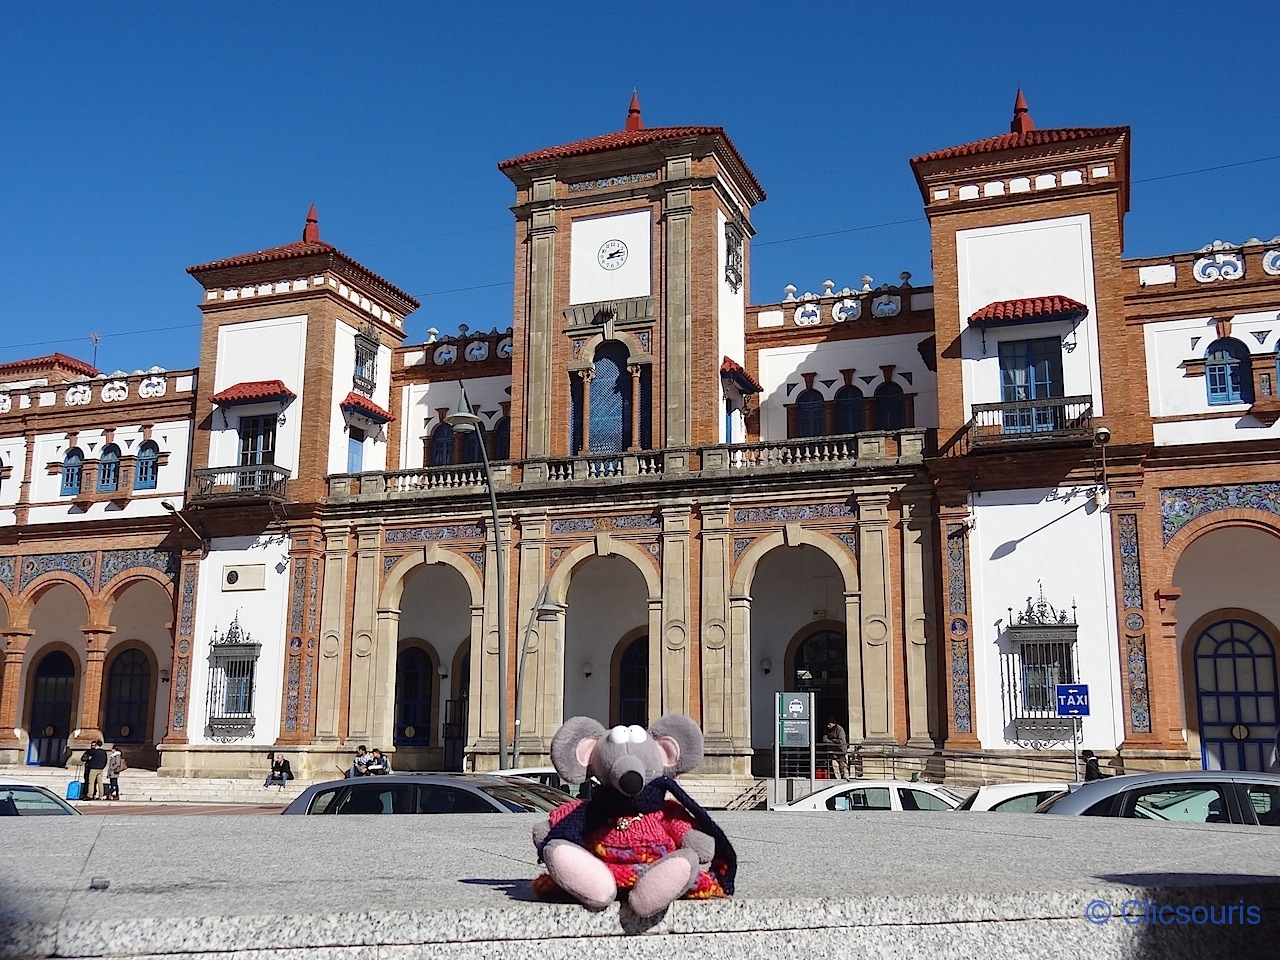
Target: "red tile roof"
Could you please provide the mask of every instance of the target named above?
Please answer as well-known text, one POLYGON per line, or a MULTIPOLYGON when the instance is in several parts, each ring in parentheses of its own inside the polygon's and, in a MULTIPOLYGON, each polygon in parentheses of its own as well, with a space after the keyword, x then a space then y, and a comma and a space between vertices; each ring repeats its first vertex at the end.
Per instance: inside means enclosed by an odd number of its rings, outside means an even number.
POLYGON ((346 410, 353 410, 369 418, 386 424, 396 419, 392 414, 374 403, 368 398, 352 390, 339 404, 340 408, 346 410))
POLYGON ((297 396, 282 381, 278 380, 254 381, 237 383, 213 395, 210 399, 212 403, 222 406, 274 400, 293 400, 297 396))
POLYGON ((720 369, 721 377, 731 379, 738 383, 744 393, 752 393, 761 392, 763 388, 756 379, 751 376, 740 364, 725 356, 720 369))
POLYGON ((61 368, 75 374, 87 376, 96 376, 101 372, 93 366, 77 359, 61 353, 54 354, 28 359, 13 361, 0 364, 0 376, 32 370, 51 368, 61 368))
POLYGON ((1128 132, 1128 127, 1085 128, 1032 129, 1024 132, 1013 132, 928 153, 912 158, 913 165, 925 162, 973 156, 995 152, 1113 136, 1128 132))
POLYGON ((714 136, 722 139, 732 157, 740 167, 749 183, 763 199, 764 192, 722 127, 710 126, 674 126, 670 127, 631 129, 614 132, 568 144, 538 150, 498 163, 499 170, 506 170, 527 164, 589 155, 613 150, 701 136, 714 136))
POLYGON ((1037 298, 1026 298, 995 302, 987 305, 970 316, 969 324, 1002 324, 1043 321, 1077 316, 1082 317, 1088 314, 1087 306, 1065 296, 1055 295, 1037 298))

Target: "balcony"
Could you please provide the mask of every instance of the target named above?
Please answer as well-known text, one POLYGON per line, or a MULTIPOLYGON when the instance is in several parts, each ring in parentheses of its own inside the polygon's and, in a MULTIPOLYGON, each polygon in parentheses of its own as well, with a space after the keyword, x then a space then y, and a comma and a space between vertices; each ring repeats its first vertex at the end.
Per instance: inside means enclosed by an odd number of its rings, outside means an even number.
POLYGON ((246 502, 284 502, 287 498, 287 482, 290 477, 290 471, 283 467, 267 464, 246 466, 236 466, 200 469, 195 470, 196 486, 191 499, 193 503, 246 502))
POLYGON ((1039 398, 1030 400, 973 405, 967 432, 969 446, 973 448, 1007 448, 1013 445, 1026 446, 1093 441, 1092 396, 1080 396, 1039 398))
MULTIPOLYGON (((539 459, 493 463, 493 473, 496 487, 511 489, 569 488, 588 484, 605 486, 668 481, 684 483, 701 478, 714 479, 747 476, 823 473, 841 469, 884 468, 921 465, 925 448, 925 430, 916 429, 893 432, 872 432, 841 436, 801 438, 778 442, 737 444, 697 448, 677 448, 609 454, 586 454, 573 458, 539 459)), ((336 501, 396 499, 407 497, 445 497, 484 490, 483 470, 478 463, 354 475, 337 475, 329 477, 329 497, 336 501)))

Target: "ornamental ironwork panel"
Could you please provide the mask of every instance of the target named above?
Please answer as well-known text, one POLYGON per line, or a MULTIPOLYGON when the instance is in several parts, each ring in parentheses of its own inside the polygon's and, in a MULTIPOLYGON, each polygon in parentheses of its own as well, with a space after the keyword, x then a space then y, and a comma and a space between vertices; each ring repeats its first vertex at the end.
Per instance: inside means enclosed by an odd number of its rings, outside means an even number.
POLYGON ((210 642, 210 678, 207 699, 207 716, 206 735, 219 743, 251 737, 255 727, 254 704, 257 673, 256 667, 262 644, 253 642, 250 634, 239 625, 238 614, 224 633, 220 634, 215 630, 210 642))

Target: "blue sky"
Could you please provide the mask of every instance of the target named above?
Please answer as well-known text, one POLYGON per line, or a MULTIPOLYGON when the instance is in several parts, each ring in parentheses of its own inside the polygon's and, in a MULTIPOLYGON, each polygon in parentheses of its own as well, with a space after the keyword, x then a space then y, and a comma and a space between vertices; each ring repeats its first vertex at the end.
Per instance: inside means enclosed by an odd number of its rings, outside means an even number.
POLYGON ((1253 0, 1217 9, 1200 4, 879 3, 649 2, 643 4, 230 2, 217 3, 15 4, 6 10, 1 40, 0 362, 57 351, 92 359, 91 330, 102 335, 97 364, 104 370, 197 365, 200 291, 186 266, 299 239, 307 206, 317 202, 323 237, 423 302, 409 321, 409 342, 424 340, 427 328, 506 329, 511 323, 513 259, 512 186, 495 164, 526 151, 621 129, 632 88, 639 88, 646 125, 723 125, 770 197, 754 214, 752 302, 778 301, 786 284, 817 291, 825 278, 852 287, 864 273, 886 283, 907 269, 919 285, 931 278, 928 234, 908 160, 913 155, 1007 131, 1015 90, 1023 87, 1038 127, 1131 125, 1134 182, 1125 256, 1155 255, 1280 234, 1280 72, 1274 69, 1280 5, 1253 0))

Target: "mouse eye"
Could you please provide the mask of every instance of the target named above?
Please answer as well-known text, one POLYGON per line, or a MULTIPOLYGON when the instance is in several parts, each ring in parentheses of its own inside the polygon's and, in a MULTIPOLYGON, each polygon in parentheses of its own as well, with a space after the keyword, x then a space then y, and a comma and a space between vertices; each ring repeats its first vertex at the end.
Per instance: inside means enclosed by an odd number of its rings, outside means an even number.
POLYGON ((637 725, 632 725, 627 728, 627 739, 632 743, 643 743, 649 738, 644 728, 637 725))
POLYGON ((615 744, 623 744, 628 742, 629 736, 627 727, 619 725, 612 728, 609 732, 608 739, 615 744))

